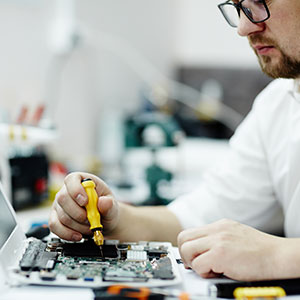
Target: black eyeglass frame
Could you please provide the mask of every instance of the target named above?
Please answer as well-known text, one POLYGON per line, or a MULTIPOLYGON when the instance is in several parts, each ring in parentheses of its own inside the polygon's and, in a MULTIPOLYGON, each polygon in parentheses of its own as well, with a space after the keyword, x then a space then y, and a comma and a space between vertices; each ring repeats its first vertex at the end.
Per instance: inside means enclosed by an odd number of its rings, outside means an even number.
POLYGON ((236 9, 239 16, 240 16, 240 11, 242 10, 245 15, 251 22, 255 24, 264 22, 270 18, 270 12, 265 0, 261 0, 262 3, 266 11, 267 15, 267 17, 262 20, 256 21, 252 18, 250 14, 248 9, 243 6, 242 3, 246 0, 242 0, 237 3, 232 2, 231 0, 227 0, 226 2, 222 3, 219 4, 218 7, 222 14, 225 19, 229 25, 236 28, 238 26, 232 23, 231 23, 230 19, 228 19, 226 14, 224 10, 223 11, 223 6, 230 5, 234 6, 236 9))

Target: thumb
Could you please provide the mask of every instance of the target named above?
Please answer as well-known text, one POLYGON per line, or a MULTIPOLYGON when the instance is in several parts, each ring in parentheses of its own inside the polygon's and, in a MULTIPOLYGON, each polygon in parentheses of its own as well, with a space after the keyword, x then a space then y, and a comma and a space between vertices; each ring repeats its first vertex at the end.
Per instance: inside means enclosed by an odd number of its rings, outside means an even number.
POLYGON ((110 195, 108 196, 100 196, 98 199, 98 209, 100 213, 103 227, 106 232, 112 231, 115 227, 117 224, 119 220, 119 207, 118 203, 114 198, 114 197, 110 195))

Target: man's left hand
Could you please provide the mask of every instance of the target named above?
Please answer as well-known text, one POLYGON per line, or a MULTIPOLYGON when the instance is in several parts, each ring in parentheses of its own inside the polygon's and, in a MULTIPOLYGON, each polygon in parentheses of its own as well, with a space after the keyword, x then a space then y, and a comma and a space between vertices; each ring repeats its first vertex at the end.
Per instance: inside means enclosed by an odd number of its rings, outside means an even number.
POLYGON ((280 277, 280 271, 284 272, 282 276, 289 276, 286 270, 282 270, 281 265, 285 263, 283 253, 288 251, 285 245, 288 239, 282 238, 261 232, 253 228, 234 221, 224 219, 205 226, 189 229, 181 232, 178 236, 178 246, 183 261, 186 268, 191 268, 202 277, 209 278, 224 275, 230 278, 238 280, 253 280, 274 279, 280 277))

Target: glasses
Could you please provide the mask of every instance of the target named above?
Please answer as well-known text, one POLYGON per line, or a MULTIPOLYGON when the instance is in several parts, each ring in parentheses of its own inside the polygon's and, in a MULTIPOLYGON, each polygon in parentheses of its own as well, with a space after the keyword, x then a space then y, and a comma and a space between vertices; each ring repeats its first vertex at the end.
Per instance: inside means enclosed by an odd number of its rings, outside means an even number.
POLYGON ((270 18, 270 13, 265 0, 242 0, 236 3, 230 0, 225 2, 218 5, 218 7, 222 13, 224 17, 230 26, 234 27, 238 27, 239 22, 240 18, 241 10, 252 23, 260 23, 265 21, 270 18))

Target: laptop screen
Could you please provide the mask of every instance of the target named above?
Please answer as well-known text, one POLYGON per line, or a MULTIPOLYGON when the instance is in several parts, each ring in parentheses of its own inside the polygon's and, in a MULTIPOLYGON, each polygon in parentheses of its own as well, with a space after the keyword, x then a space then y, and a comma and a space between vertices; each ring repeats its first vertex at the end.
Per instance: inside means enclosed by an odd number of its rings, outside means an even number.
POLYGON ((1 188, 0 191, 0 249, 1 249, 13 231, 16 226, 17 225, 14 217, 3 194, 1 188))

